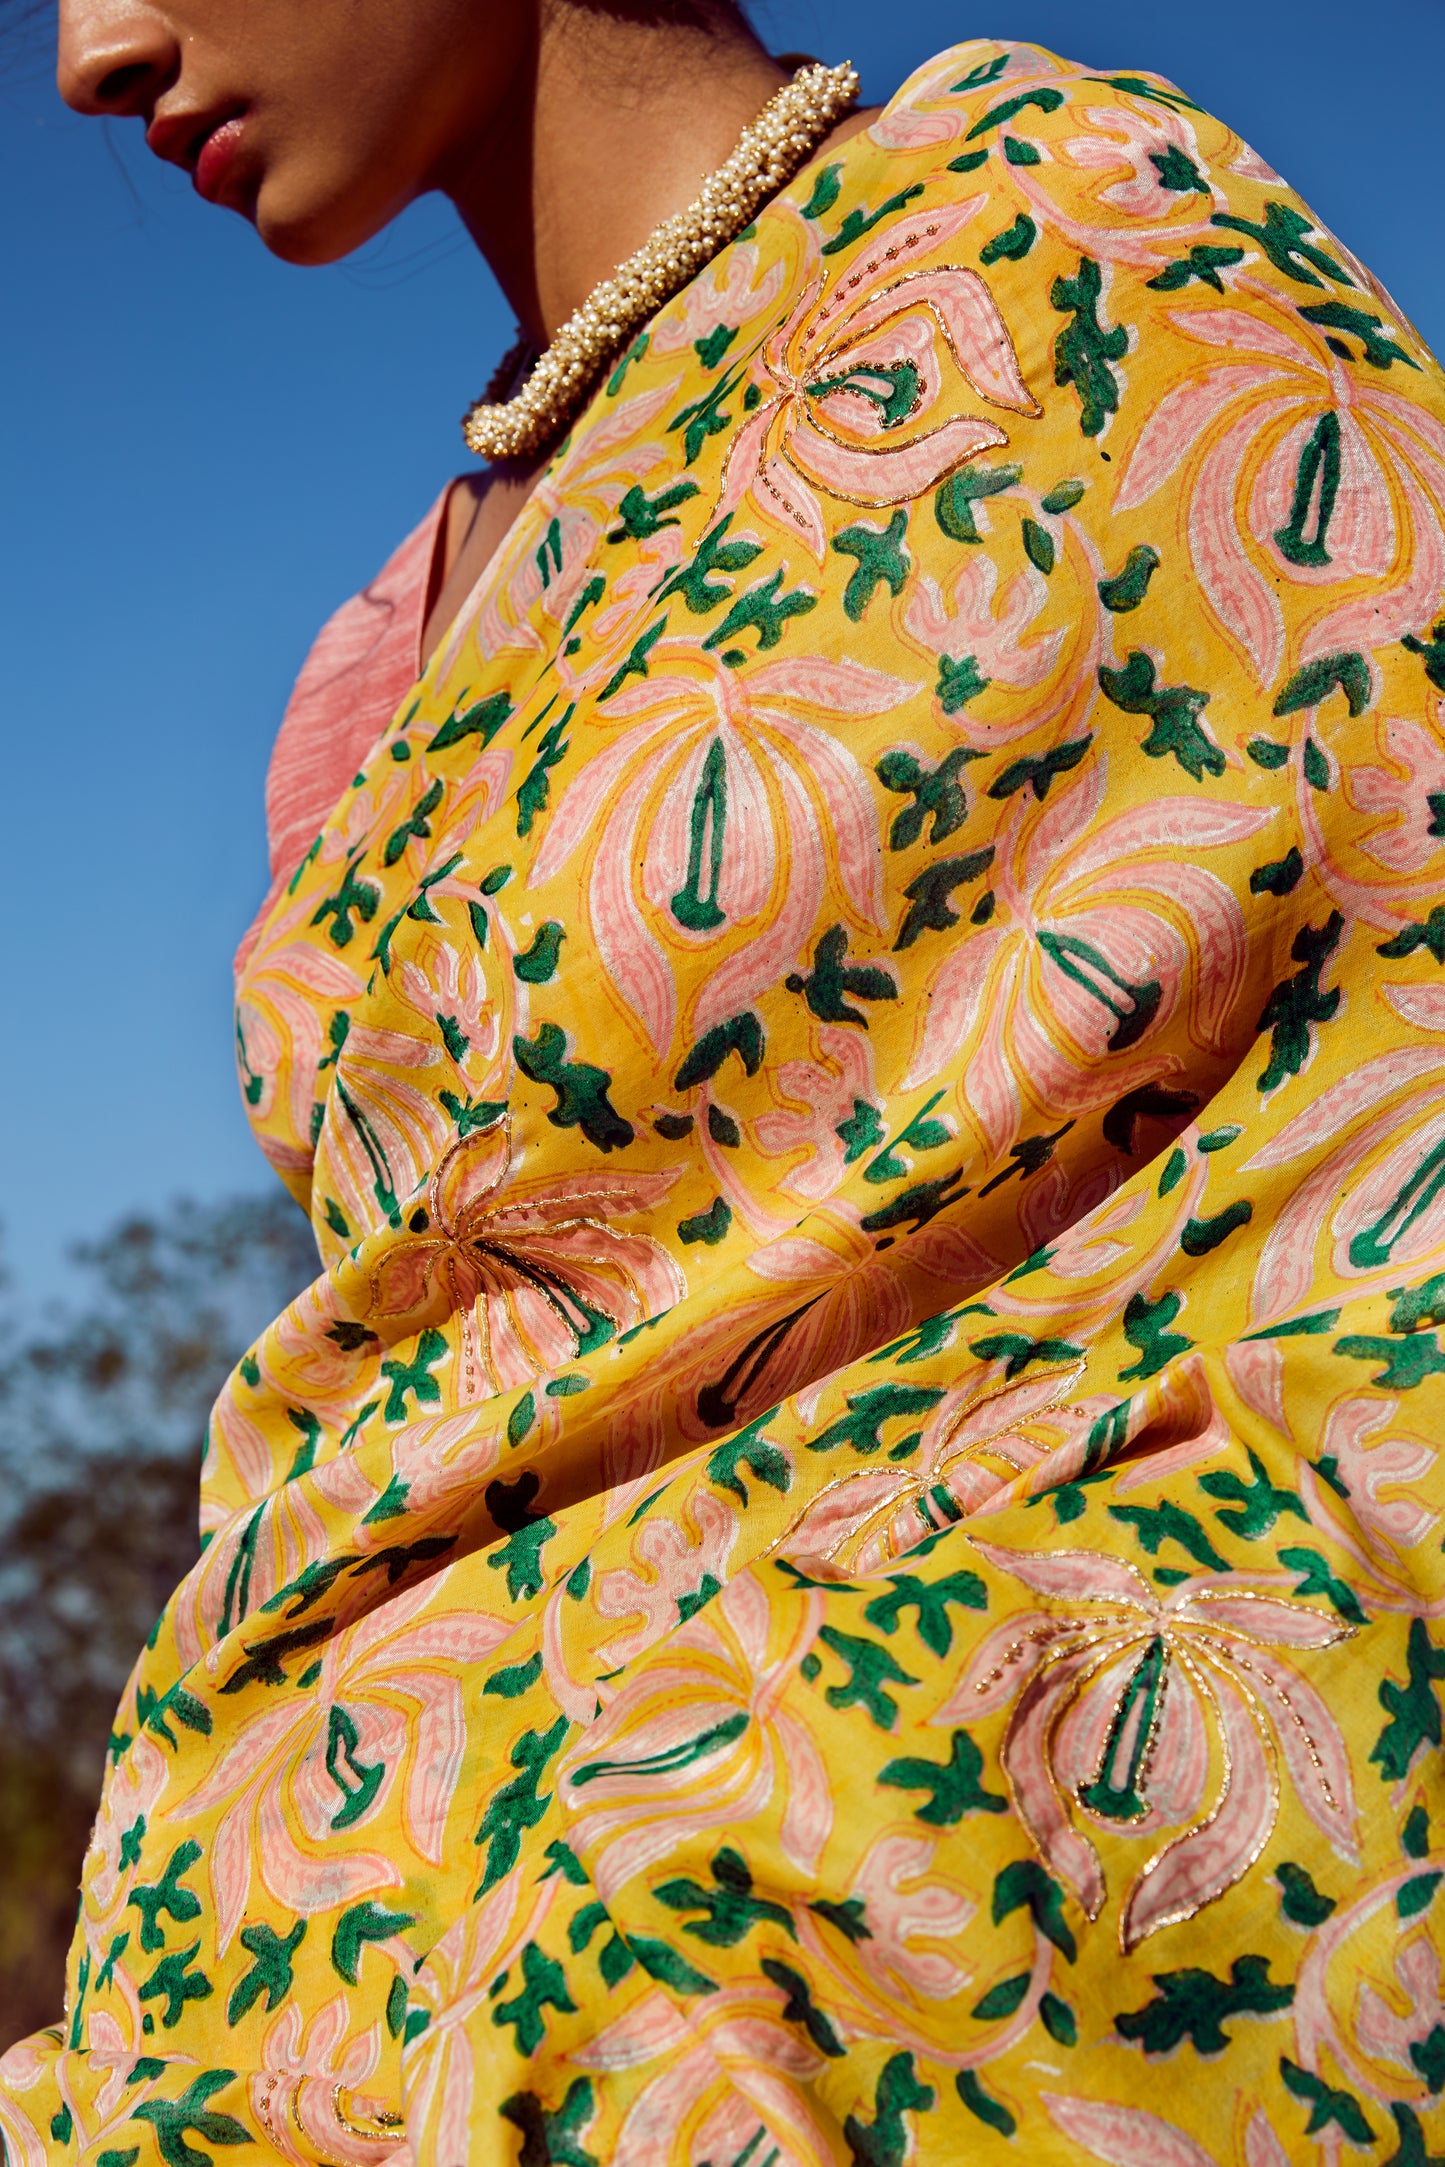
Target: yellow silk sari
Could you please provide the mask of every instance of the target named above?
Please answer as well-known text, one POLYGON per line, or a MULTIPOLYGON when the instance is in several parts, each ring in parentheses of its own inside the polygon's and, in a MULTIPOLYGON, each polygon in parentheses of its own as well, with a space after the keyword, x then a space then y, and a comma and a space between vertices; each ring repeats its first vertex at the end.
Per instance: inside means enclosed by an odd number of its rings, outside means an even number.
POLYGON ((0 2064, 9 2167, 208 2167, 216 2161, 699 2167, 1097 2160, 1163 2167, 1364 2159, 1420 2167, 1445 2150, 1440 1924, 1445 1079, 1445 383, 1389 297, 1240 140, 1157 77, 1095 74, 1028 47, 967 44, 923 68, 836 161, 814 165, 650 325, 601 386, 476 592, 269 914, 239 987, 241 1082, 264 1152, 312 1214, 324 1269, 243 1360, 214 1412, 202 1491, 206 1547, 136 1666, 88 1861, 64 2022, 0 2064))

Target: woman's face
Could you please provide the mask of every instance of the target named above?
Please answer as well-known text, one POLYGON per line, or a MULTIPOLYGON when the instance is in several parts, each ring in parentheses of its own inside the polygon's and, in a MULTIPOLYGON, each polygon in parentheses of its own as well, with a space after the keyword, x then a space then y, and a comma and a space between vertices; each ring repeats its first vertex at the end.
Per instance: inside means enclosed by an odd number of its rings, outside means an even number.
POLYGON ((468 161, 479 138, 505 119, 531 54, 537 0, 59 0, 58 81, 62 96, 80 113, 140 116, 153 151, 190 172, 199 193, 252 219, 268 248, 296 264, 330 262, 364 242, 426 188, 445 185, 449 166, 468 161))

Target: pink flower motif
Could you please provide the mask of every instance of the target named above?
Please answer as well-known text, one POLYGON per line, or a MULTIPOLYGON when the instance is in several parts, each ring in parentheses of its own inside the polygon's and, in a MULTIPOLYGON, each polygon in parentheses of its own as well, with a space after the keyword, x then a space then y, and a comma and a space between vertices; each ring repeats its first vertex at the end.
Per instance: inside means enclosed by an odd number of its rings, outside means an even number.
POLYGON ((385 1605, 354 1620, 326 1644, 314 1690, 263 1704, 239 1727, 186 1802, 187 1814, 217 1814, 207 1857, 220 1950, 228 1948, 245 1915, 254 1876, 289 1913, 309 1916, 359 1898, 402 1887, 406 1871, 422 1872, 440 1865, 448 1815, 461 1770, 468 1726, 456 1666, 483 1662, 508 1635, 507 1623, 441 1607, 436 1580, 393 1592, 385 1605), (386 1849, 367 1849, 366 1832, 385 1819, 386 1849))
POLYGON ((1187 1014, 1190 1047, 1222 1048, 1244 986, 1247 959, 1244 916, 1229 886, 1199 861, 1205 852, 1240 842, 1274 816, 1266 810, 1165 795, 1097 823, 1106 788, 1107 755, 1096 750, 1073 783, 1056 784, 1041 807, 1022 786, 1001 828, 989 876, 997 903, 990 924, 950 944, 921 1004, 917 1046, 903 1084, 913 1088, 956 1066, 984 1149, 996 1158, 1017 1138, 1026 1101, 1040 1110, 1040 1121, 1076 1117, 1181 1063, 1162 1049, 1187 1014))
POLYGON ((713 1831, 737 1832, 753 1814, 784 1801, 778 1840, 785 1858, 803 1875, 813 1872, 832 1826, 833 1803, 823 1759, 804 1726, 779 1705, 821 1621, 816 1599, 806 1599, 787 1641, 770 1639, 774 1616, 755 1574, 735 1577, 705 1609, 675 1632, 644 1669, 623 1681, 589 1730, 565 1753, 557 1794, 576 1832, 568 1840, 587 1856, 598 1895, 608 1904, 637 1878, 681 1850, 710 1840, 713 1831))
POLYGON ((1121 481, 1114 508, 1121 513, 1145 505, 1182 466, 1191 469, 1187 507, 1189 546, 1206 599, 1218 620, 1249 658, 1264 689, 1275 688, 1286 658, 1285 618, 1275 590, 1283 581, 1319 591, 1293 662, 1302 663, 1341 649, 1377 649, 1428 623, 1445 580, 1445 532, 1434 509, 1445 483, 1445 425, 1368 370, 1320 351, 1321 341, 1262 286, 1260 299, 1275 301, 1275 313, 1224 306, 1174 311, 1169 320, 1181 339, 1231 357, 1205 366, 1165 396, 1141 432, 1121 481), (1358 579, 1369 581, 1367 592, 1338 601, 1329 590, 1358 579))
POLYGON ((1417 875, 1440 856, 1440 838, 1431 834, 1431 806, 1435 797, 1445 793, 1445 737, 1437 701, 1434 729, 1411 718, 1381 719, 1380 746, 1390 766, 1356 765, 1344 771, 1345 794, 1352 804, 1381 822, 1362 838, 1360 848, 1394 875, 1417 875))
POLYGON ((319 1064, 325 1053, 322 1018, 327 1003, 340 1008, 363 994, 363 977, 349 964, 295 937, 297 917, 309 916, 309 901, 288 910, 270 938, 258 940, 246 968, 243 996, 237 1006, 237 1069, 243 1097, 256 1122, 283 1120, 284 1139, 262 1130, 262 1144, 275 1163, 280 1152, 282 1173, 299 1176, 303 1197, 311 1169, 309 1126, 319 1064))
POLYGON ((736 243, 694 280, 660 316, 651 338, 651 350, 657 354, 681 352, 725 326, 736 333, 775 305, 787 281, 787 264, 780 258, 759 276, 760 251, 756 243, 736 243))
MULTIPOLYGON (((658 1053, 669 1050, 677 1024, 677 992, 670 946, 728 942, 687 1020, 694 1039, 740 1011, 791 967, 816 925, 832 873, 849 908, 866 923, 883 930, 882 849, 873 790, 845 740, 847 718, 888 712, 912 696, 916 686, 856 663, 809 658, 762 663, 742 677, 687 645, 689 675, 661 668, 608 703, 607 714, 630 725, 572 781, 552 817, 530 876, 531 889, 542 888, 583 848, 592 856, 587 898, 591 932, 609 976, 658 1053), (821 726, 821 718, 844 720, 836 734, 821 726)), ((652 652, 659 665, 673 643, 664 639, 652 652)))
POLYGON ((391 1342, 460 1318, 464 1398, 488 1397, 565 1366, 579 1355, 676 1304, 687 1291, 681 1268, 652 1235, 618 1230, 612 1221, 653 1213, 678 1176, 676 1171, 631 1174, 601 1170, 534 1183, 521 1182, 508 1119, 498 1109, 489 1127, 458 1137, 406 1208, 402 1225, 338 1267, 340 1287, 358 1315, 391 1342))
MULTIPOLYGON (((1445 1050, 1440 1044, 1405 1044, 1370 1058, 1324 1089, 1249 1159, 1245 1171, 1291 1168, 1288 1185, 1262 1248, 1251 1294, 1250 1322, 1255 1330, 1280 1320, 1309 1299, 1324 1248, 1325 1268, 1362 1293, 1398 1281, 1402 1270, 1426 1272, 1445 1249, 1445 1201, 1434 1173, 1445 1150, 1445 1112, 1440 1109, 1445 1050)), ((1409 1023, 1436 1037, 1445 1033, 1445 989, 1427 985, 1395 985, 1382 988, 1385 1000, 1409 1023)))
POLYGON ((50 2076, 58 2050, 43 2034, 16 2043, 0 2057, 0 2134, 6 2145, 7 2157, 19 2167, 45 2167, 52 2154, 48 2132, 42 2133, 41 2119, 47 2124, 54 2109, 49 2104, 54 2095, 45 2080, 50 2076), (20 2105, 20 2094, 42 2086, 35 2104, 40 2120, 34 2119, 20 2105))
POLYGON ((410 1988, 410 1999, 426 2010, 430 2023, 402 2049, 410 2156, 421 2161, 462 2161, 475 2151, 475 2127, 472 2120, 479 2063, 487 2054, 486 2040, 497 2036, 484 2019, 489 1984, 514 1962, 524 1942, 538 1934, 563 1884, 557 1879, 546 1880, 526 1898, 526 1908, 519 1911, 521 1871, 515 1868, 477 1901, 467 1906, 428 1953, 410 1988))
POLYGON ((1354 1397, 1339 1402, 1331 1411, 1320 1449, 1321 1461, 1334 1461, 1349 1495, 1353 1518, 1377 1539, 1404 1551, 1421 1543, 1438 1522, 1439 1514, 1431 1512, 1403 1485, 1422 1482, 1438 1463, 1438 1447, 1424 1439, 1389 1434, 1402 1406, 1398 1399, 1354 1397))
MULTIPOLYGON (((1128 177, 1111 182, 1099 192, 1099 200, 1135 220, 1154 221, 1153 239, 1186 240, 1192 235, 1176 219, 1161 231, 1159 213, 1170 204, 1161 191, 1161 175, 1154 157, 1166 158, 1171 150, 1188 158, 1198 172, 1207 167, 1193 126, 1184 113, 1160 104, 1121 100, 1117 105, 1084 108, 1079 116, 1093 132, 1066 140, 1057 146, 1058 153, 1074 166, 1108 173, 1127 163, 1128 177)), ((1208 213, 1217 203, 1207 183, 1205 195, 1189 189, 1188 210, 1199 212, 1198 231, 1206 234, 1208 213)))
MULTIPOLYGON (((1043 575, 1029 564, 1009 579, 998 595, 999 569, 991 554, 978 552, 965 558, 955 580, 951 607, 935 580, 926 573, 916 582, 906 607, 907 630, 934 656, 946 655, 954 664, 971 655, 983 679, 1016 690, 1030 690, 1042 683, 1054 667, 1066 633, 1060 628, 1026 642, 1023 635, 1047 605, 1048 587, 1043 575)), ((1042 719, 1033 705, 1019 726, 1036 731, 1042 719)), ((988 517, 986 499, 973 507, 975 518, 982 528, 988 517)), ((993 728, 986 733, 988 742, 996 741, 1001 733, 993 728)))
POLYGON ((599 532, 612 522, 627 488, 643 484, 657 467, 669 464, 675 454, 663 431, 651 439, 643 434, 676 397, 675 379, 629 396, 594 402, 589 425, 576 431, 567 449, 541 475, 527 501, 455 619, 428 670, 430 682, 444 683, 471 639, 484 669, 508 652, 541 653, 546 642, 536 617, 561 625, 571 613, 592 566, 599 532))
POLYGON ((982 451, 1008 442, 1007 432, 993 420, 960 412, 965 385, 992 406, 1036 418, 1041 410, 1024 382, 1010 336, 982 277, 975 271, 942 265, 910 271, 919 253, 934 253, 962 230, 987 200, 982 194, 958 205, 901 217, 882 234, 872 255, 827 285, 821 272, 809 283, 786 323, 767 342, 760 361, 762 400, 730 442, 715 518, 732 513, 744 500, 803 539, 821 563, 827 536, 817 491, 859 506, 883 507, 915 498, 982 451))
MULTIPOLYGON (((157 2075, 133 2075, 142 2047, 139 2007, 132 1999, 124 2027, 110 2010, 88 2010, 85 2020, 86 2050, 62 2051, 59 2032, 40 2032, 12 2047, 0 2059, 0 2138, 14 2167, 44 2167, 54 2157, 53 2142, 45 2143, 37 2126, 20 2111, 17 2095, 40 2086, 47 2121, 57 2092, 70 2121, 77 2152, 101 2157, 108 2140, 116 2150, 124 2149, 124 2135, 134 2128, 135 2108, 157 2090, 157 2075)), ((157 2057, 152 2067, 158 2072, 191 2071, 197 2066, 193 2055, 157 2057)), ((92 1963, 100 1960, 92 1947, 92 1963)))
POLYGON ((1033 1555, 975 1541, 984 1559, 1045 1598, 1045 1607, 1015 1616, 984 1639, 958 1689, 932 1721, 951 1725, 1010 1709, 1000 1758, 1021 1820, 1050 1868, 1094 1919, 1106 1898, 1103 1870, 1086 1828, 1148 1840, 1183 1826, 1149 1856, 1125 1895, 1119 1917, 1119 1942, 1126 1953, 1163 1926, 1193 1916, 1241 1878, 1264 1848, 1278 1815, 1278 1765, 1294 1785, 1301 1807, 1342 1858, 1356 1863, 1354 1798, 1347 1750, 1323 1697, 1277 1650, 1322 1651, 1351 1636, 1352 1629, 1301 1603, 1259 1591, 1240 1573, 1197 1574, 1161 1596, 1131 1565, 1101 1553, 1072 1550, 1033 1555))
POLYGON ((569 2059, 583 2070, 640 2072, 654 2061, 662 2065, 649 2079, 632 2078, 628 2108, 608 2154, 608 2167, 656 2167, 679 2128, 689 2129, 691 2157, 730 2160, 745 2155, 761 2121, 784 2144, 787 2159, 801 2167, 826 2167, 834 2152, 813 2085, 828 2063, 795 2027, 780 2020, 785 1990, 759 1980, 725 1987, 682 2014, 666 1996, 655 1991, 573 2051, 569 2059))
POLYGON ((1407 2008, 1403 2015, 1367 1980, 1361 1984, 1354 2026, 1360 2043, 1372 2058, 1393 2062, 1405 2070, 1413 2082, 1418 2082, 1420 2069, 1410 2050, 1430 2038, 1435 2030, 1445 2024, 1445 1999, 1442 1995, 1442 1955, 1427 1929, 1396 1947, 1393 1970, 1407 2008))
POLYGON ((1099 1408, 1063 1405, 1082 1370, 1082 1360, 1058 1364, 1008 1384, 1000 1378, 1001 1365, 944 1394, 921 1422, 918 1448, 905 1464, 865 1465, 824 1488, 801 1513, 779 1549, 817 1579, 879 1573, 954 1519, 981 1511, 1020 1475, 1055 1457, 1073 1436, 1081 1445, 1099 1408))
POLYGON ((379 2167, 397 2161, 404 2130, 394 2101, 370 2097, 356 2089, 375 2073, 381 2061, 380 2027, 355 2032, 345 1994, 321 2006, 307 2023, 299 2002, 288 2002, 266 2034, 261 2051, 261 2066, 250 2078, 251 2101, 278 2154, 295 2167, 311 2167, 318 2155, 344 2167, 379 2167))
POLYGON ((799 1395, 801 1419, 812 1420, 815 1396, 830 1374, 907 1330, 917 1321, 919 1302, 925 1313, 998 1277, 1001 1261, 961 1227, 949 1224, 941 1214, 884 1254, 861 1229, 859 1207, 840 1200, 810 1215, 804 1227, 762 1244, 746 1258, 747 1273, 770 1289, 763 1299, 738 1298, 701 1323, 674 1349, 660 1351, 651 1378, 696 1443, 715 1433, 720 1423, 741 1427, 792 1395, 799 1395))
POLYGON ((859 1867, 848 1893, 863 1899, 870 1930, 869 1942, 858 1944, 858 1958, 882 1995, 945 2001, 961 1993, 970 1975, 937 1948, 914 1944, 953 1940, 965 1932, 978 1906, 942 1879, 926 1879, 938 1847, 937 1842, 908 1835, 891 1834, 878 1837, 859 1867))
POLYGON ((701 1540, 679 1520, 661 1516, 648 1520, 639 1532, 634 1553, 641 1572, 631 1566, 610 1568, 596 1575, 592 1602, 598 1618, 626 1621, 630 1627, 596 1646, 595 1667, 609 1671, 634 1661, 676 1627, 684 1603, 709 1576, 720 1585, 728 1578, 728 1560, 739 1531, 738 1514, 724 1501, 709 1492, 700 1491, 689 1509, 701 1540))
MULTIPOLYGON (((1176 2125, 1147 2110, 1126 2104, 1044 2091, 1039 2095, 1052 2120, 1073 2146, 1110 2167, 1223 2167, 1214 2154, 1176 2125)), ((1261 2109, 1254 2112, 1244 2133, 1243 2167, 1289 2167, 1288 2156, 1261 2109)))
POLYGON ((479 1091, 478 1074, 491 1072, 498 1056, 501 1036, 497 1007, 480 958, 450 941, 432 938, 399 963, 396 982, 402 996, 430 1028, 442 1031, 443 1041, 459 1073, 479 1091))
POLYGON ((358 1025, 349 1029, 341 1048, 331 1050, 336 1063, 315 1152, 312 1217, 324 1263, 333 1268, 354 1241, 383 1232, 398 1219, 402 1201, 412 1194, 443 1153, 454 1127, 438 1100, 437 1088, 453 1078, 440 1034, 427 1038, 388 1026, 358 1025))
POLYGON ((858 1106, 872 1103, 876 1096, 870 1040, 857 1031, 823 1024, 817 1034, 819 1049, 828 1065, 807 1058, 779 1064, 774 1085, 780 1098, 789 1103, 758 1117, 753 1126, 760 1147, 770 1159, 792 1161, 780 1184, 793 1194, 816 1203, 833 1194, 845 1177, 848 1163, 841 1129, 857 1115, 858 1106), (793 1158, 799 1150, 807 1155, 800 1160, 793 1158))
POLYGON ((164 1754, 151 1737, 141 1730, 106 1785, 85 1862, 85 1905, 87 1921, 93 1940, 104 1934, 124 1907, 121 1896, 131 1877, 121 1863, 126 1833, 140 1821, 151 1816, 167 1785, 170 1772, 164 1754))

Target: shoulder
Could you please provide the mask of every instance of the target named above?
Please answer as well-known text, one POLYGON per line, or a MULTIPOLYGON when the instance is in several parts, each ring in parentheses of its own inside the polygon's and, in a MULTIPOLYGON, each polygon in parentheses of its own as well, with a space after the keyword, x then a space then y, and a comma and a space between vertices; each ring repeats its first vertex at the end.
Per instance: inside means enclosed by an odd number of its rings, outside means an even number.
MULTIPOLYGON (((1345 435, 1367 407, 1409 411, 1433 441, 1445 420, 1445 380, 1434 358, 1377 280, 1238 134, 1165 78, 1142 71, 1099 74, 1030 45, 973 41, 943 53, 913 73, 837 164, 818 177, 802 216, 816 227, 824 288, 852 290, 894 267, 972 281, 976 312, 1012 350, 1041 410, 1064 407, 1090 448, 1147 434, 1149 417, 1188 383, 1210 378, 1220 398, 1312 389, 1316 403, 1333 408, 1345 435)), ((1175 466, 1198 442, 1186 433, 1173 444, 1175 466)), ((1109 444, 1116 475, 1122 444, 1109 444)))

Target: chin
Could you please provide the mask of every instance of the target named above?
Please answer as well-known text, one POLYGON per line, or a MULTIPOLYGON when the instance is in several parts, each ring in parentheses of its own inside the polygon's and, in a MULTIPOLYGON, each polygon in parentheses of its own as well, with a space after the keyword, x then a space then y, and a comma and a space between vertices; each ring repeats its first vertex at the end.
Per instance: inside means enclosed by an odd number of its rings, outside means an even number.
POLYGON ((389 204, 381 207, 360 201, 353 191, 339 190, 319 199, 314 195, 297 198, 296 194, 274 185, 269 177, 260 190, 253 215, 256 231, 267 250, 281 261, 301 267, 321 267, 345 258, 379 233, 402 206, 389 204))

